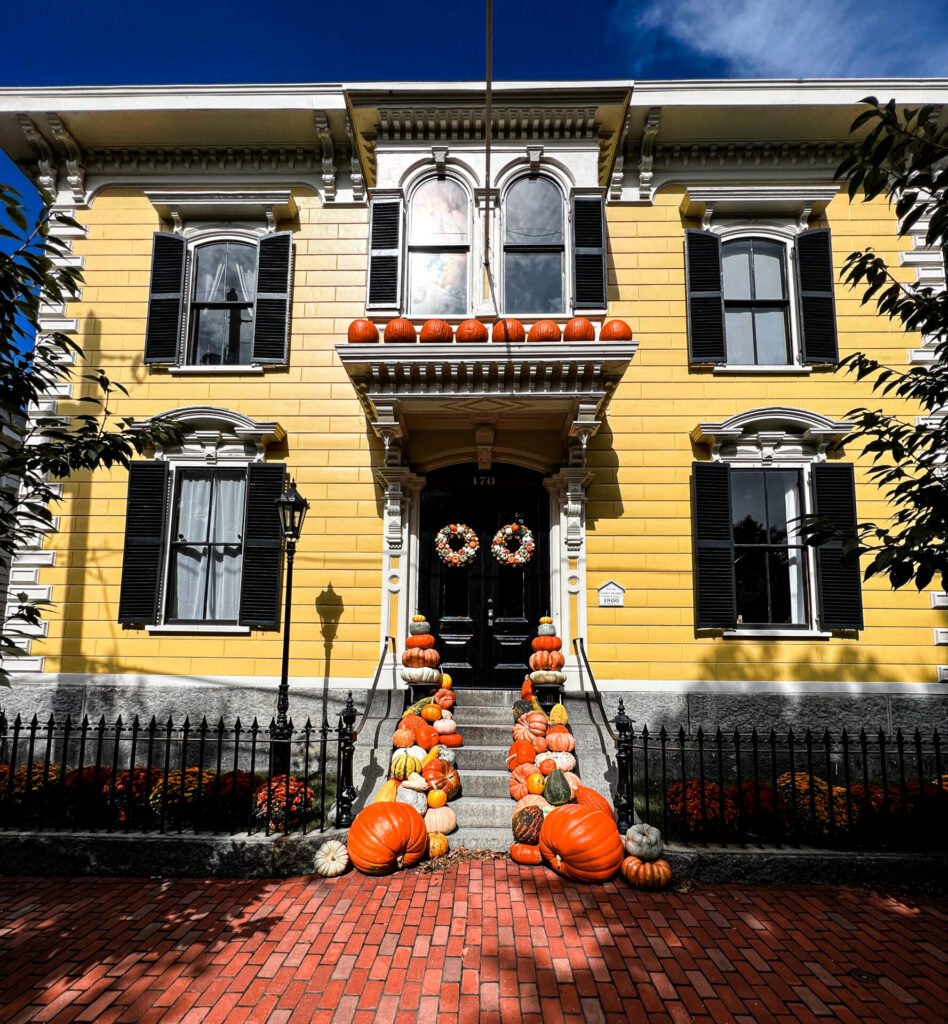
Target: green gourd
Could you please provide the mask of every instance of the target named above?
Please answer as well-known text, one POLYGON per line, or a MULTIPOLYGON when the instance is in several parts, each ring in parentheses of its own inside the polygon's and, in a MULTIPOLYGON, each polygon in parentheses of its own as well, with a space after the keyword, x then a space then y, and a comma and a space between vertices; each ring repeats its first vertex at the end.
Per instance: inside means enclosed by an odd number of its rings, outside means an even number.
POLYGON ((513 706, 513 715, 515 723, 524 714, 534 710, 532 702, 528 700, 516 700, 513 706))
POLYGON ((557 768, 553 770, 547 778, 543 794, 544 798, 550 805, 557 806, 568 803, 572 797, 572 792, 568 782, 562 770, 557 768))
POLYGON ((403 718, 411 714, 418 715, 423 707, 434 702, 434 698, 430 696, 420 700, 407 709, 402 716, 403 718))

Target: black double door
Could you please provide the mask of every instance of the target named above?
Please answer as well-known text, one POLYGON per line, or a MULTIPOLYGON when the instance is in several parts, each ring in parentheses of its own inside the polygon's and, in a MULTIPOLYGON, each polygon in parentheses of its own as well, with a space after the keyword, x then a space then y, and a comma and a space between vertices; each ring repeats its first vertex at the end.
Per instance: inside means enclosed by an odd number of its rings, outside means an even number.
POLYGON ((443 670, 451 675, 456 685, 501 688, 519 688, 528 669, 527 663, 539 618, 549 609, 549 497, 539 473, 497 463, 489 471, 479 470, 475 464, 463 464, 426 474, 427 484, 421 493, 419 605, 435 632, 443 670), (478 555, 466 566, 447 566, 436 553, 436 535, 445 524, 465 524, 476 532, 479 542, 478 555), (530 530, 536 543, 532 558, 523 566, 502 565, 491 553, 491 540, 500 527, 517 522, 530 530))

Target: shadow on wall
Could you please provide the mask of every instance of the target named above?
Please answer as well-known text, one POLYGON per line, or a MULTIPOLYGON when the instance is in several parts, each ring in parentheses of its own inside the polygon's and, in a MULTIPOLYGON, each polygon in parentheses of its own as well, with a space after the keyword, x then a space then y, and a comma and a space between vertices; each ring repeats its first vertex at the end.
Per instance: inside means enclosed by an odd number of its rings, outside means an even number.
POLYGON ((316 597, 315 606, 320 622, 320 631, 323 639, 324 655, 324 675, 322 691, 322 723, 328 722, 329 704, 329 687, 331 675, 331 662, 333 645, 345 607, 343 599, 334 591, 331 580, 327 587, 316 597))
POLYGON ((604 417, 600 428, 589 444, 587 451, 587 465, 595 476, 587 491, 586 518, 586 528, 588 532, 597 532, 599 519, 609 520, 618 519, 623 515, 624 509, 618 478, 619 460, 614 447, 614 436, 607 418, 604 417))

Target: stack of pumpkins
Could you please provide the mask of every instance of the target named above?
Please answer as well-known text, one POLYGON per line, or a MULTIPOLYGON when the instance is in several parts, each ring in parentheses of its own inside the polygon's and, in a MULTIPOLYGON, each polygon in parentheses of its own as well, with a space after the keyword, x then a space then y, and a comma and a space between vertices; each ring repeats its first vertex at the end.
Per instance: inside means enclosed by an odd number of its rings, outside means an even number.
POLYGON ((460 794, 461 782, 455 763, 455 749, 463 744, 451 711, 455 703, 451 677, 438 669, 440 660, 429 625, 423 615, 414 615, 402 660, 401 678, 408 684, 432 684, 432 693, 413 704, 404 713, 393 738, 389 780, 384 783, 372 804, 359 813, 350 829, 348 843, 350 858, 357 868, 367 874, 383 874, 417 863, 426 853, 432 857, 444 855, 450 849, 446 835, 457 827, 456 813, 446 804, 460 794), (424 837, 423 850, 419 846, 418 835, 424 837))
MULTIPOLYGON (((563 682, 562 675, 563 657, 550 618, 543 618, 530 663, 532 672, 524 681, 520 697, 513 706, 513 741, 507 753, 510 796, 517 801, 512 817, 513 842, 508 850, 513 861, 524 865, 539 865, 545 861, 560 874, 575 881, 606 882, 620 872, 636 888, 660 888, 669 879, 651 869, 626 871, 626 862, 645 863, 648 857, 627 856, 632 829, 624 841, 617 829, 615 812, 607 799, 595 790, 583 785, 577 773, 576 742, 568 723, 568 712, 562 703, 555 704, 547 717, 533 694, 533 683, 563 682), (559 655, 558 661, 535 667, 534 658, 540 653, 559 655)), ((654 828, 658 841, 656 857, 661 854, 661 840, 654 828)))

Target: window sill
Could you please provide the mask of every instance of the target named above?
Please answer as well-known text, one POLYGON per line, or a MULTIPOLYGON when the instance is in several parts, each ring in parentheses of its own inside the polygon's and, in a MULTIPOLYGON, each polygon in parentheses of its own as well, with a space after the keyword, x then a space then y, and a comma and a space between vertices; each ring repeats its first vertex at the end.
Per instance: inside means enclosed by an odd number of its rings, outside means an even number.
POLYGON ((251 631, 251 626, 224 624, 163 624, 161 625, 145 625, 146 632, 158 634, 216 634, 249 635, 251 631))
POLYGON ((740 365, 718 364, 713 367, 713 374, 767 375, 808 375, 812 373, 813 369, 812 365, 740 365))
POLYGON ((201 366, 183 365, 174 365, 167 368, 169 374, 174 375, 221 374, 252 375, 260 375, 264 373, 264 367, 258 364, 243 365, 230 364, 226 365, 201 366))
POLYGON ((764 628, 748 628, 724 629, 722 635, 724 639, 775 639, 822 640, 832 638, 833 633, 818 630, 806 629, 795 630, 763 627, 764 628))

